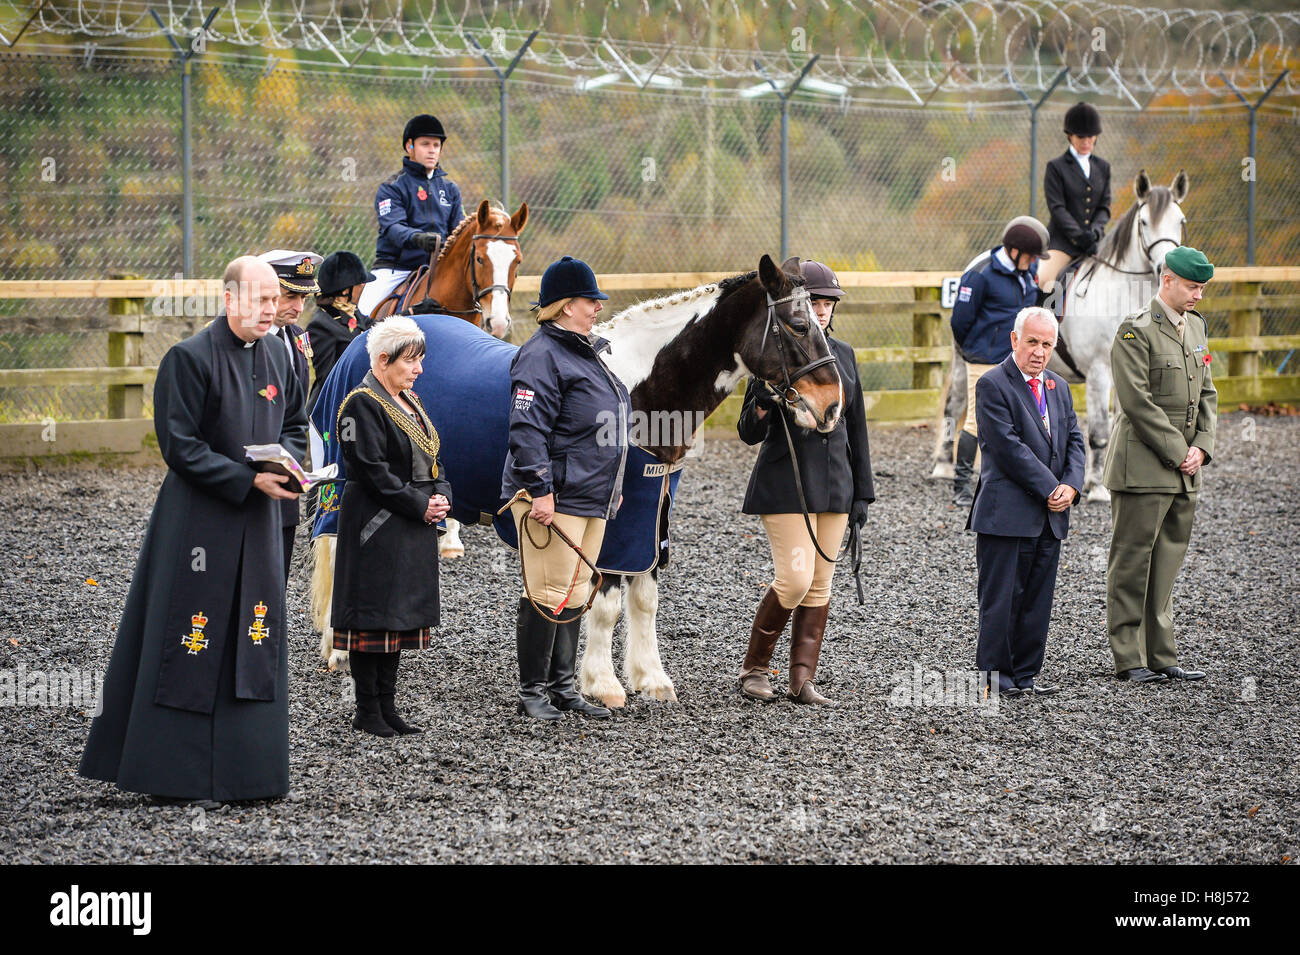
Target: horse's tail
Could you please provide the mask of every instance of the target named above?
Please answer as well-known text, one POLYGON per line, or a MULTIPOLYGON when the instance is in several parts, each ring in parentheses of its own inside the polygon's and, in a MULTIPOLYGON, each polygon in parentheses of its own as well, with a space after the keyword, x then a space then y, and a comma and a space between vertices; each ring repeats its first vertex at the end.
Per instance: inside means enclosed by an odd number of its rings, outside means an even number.
POLYGON ((336 541, 336 535, 320 535, 313 540, 311 551, 312 566, 310 608, 313 629, 322 633, 330 626, 330 615, 336 541))

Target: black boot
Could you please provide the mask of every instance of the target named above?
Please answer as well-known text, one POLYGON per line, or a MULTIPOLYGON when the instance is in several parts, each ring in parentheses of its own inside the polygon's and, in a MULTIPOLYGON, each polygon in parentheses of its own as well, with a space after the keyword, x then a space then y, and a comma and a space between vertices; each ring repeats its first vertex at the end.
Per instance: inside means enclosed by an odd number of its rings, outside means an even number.
POLYGON ((400 735, 420 733, 422 729, 406 723, 395 709, 395 692, 400 661, 400 651, 376 655, 379 661, 376 681, 379 709, 385 723, 400 735))
POLYGON ((353 651, 349 656, 350 666, 355 685, 356 711, 352 727, 385 738, 396 735, 394 730, 385 722, 380 713, 377 692, 377 671, 379 663, 377 654, 353 651))
POLYGON ((561 711, 573 711, 589 717, 604 719, 611 717, 609 709, 588 702, 575 687, 577 646, 579 638, 580 621, 576 619, 565 623, 557 623, 555 642, 552 652, 548 678, 547 694, 552 704, 561 711))
POLYGON ((557 626, 553 618, 542 618, 525 596, 519 600, 516 638, 519 673, 519 697, 518 712, 533 718, 552 721, 562 719, 562 713, 552 705, 546 693, 557 626))
POLYGON ((973 492, 971 486, 971 481, 978 444, 977 437, 962 429, 958 435, 956 460, 954 465, 953 504, 959 507, 970 507, 973 502, 973 492))

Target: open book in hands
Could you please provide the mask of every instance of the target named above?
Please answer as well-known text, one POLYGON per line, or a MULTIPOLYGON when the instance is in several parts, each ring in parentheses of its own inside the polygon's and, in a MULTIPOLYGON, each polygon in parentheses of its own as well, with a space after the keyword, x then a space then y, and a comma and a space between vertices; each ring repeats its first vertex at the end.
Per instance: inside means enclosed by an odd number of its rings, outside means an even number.
POLYGON ((283 485, 285 489, 297 493, 305 493, 318 484, 335 478, 338 470, 337 464, 330 464, 316 471, 308 472, 281 444, 270 444, 245 446, 246 455, 255 470, 271 472, 287 476, 289 480, 283 485))

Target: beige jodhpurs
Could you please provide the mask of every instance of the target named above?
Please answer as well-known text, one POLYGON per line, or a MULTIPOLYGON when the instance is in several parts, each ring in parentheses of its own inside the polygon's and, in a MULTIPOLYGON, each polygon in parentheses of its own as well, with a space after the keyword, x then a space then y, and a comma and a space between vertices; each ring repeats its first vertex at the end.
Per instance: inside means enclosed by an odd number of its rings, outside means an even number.
MULTIPOLYGON (((580 609, 588 600, 592 583, 591 571, 562 539, 547 527, 527 517, 531 509, 530 502, 519 500, 511 506, 512 519, 518 529, 523 518, 519 549, 529 595, 540 605, 555 611, 563 601, 578 568, 578 579, 564 607, 564 614, 580 609)), ((554 522, 583 552, 594 565, 599 554, 605 531, 606 521, 600 518, 576 516, 555 512, 554 522)))
MULTIPOLYGON (((828 604, 835 564, 823 559, 814 548, 802 513, 761 515, 771 548, 776 577, 771 585, 782 607, 789 609, 799 606, 816 607, 828 604)), ((817 535, 818 544, 824 553, 836 556, 849 519, 847 513, 818 513, 809 516, 817 535)))

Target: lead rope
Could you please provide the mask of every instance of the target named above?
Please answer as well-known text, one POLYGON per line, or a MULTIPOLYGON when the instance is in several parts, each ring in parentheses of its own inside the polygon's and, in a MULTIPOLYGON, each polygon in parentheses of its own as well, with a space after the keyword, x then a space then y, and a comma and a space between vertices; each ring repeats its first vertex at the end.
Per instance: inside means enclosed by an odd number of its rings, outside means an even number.
MULTIPOLYGON (((530 514, 524 513, 519 520, 517 530, 522 574, 526 597, 540 616, 547 620, 562 624, 577 620, 590 609, 603 583, 603 576, 578 545, 559 527, 554 524, 545 526, 548 532, 546 543, 539 547, 526 524, 530 514), (530 592, 526 569, 523 559, 523 541, 525 536, 534 548, 541 550, 550 544, 549 536, 552 531, 579 556, 580 562, 575 568, 568 590, 553 615, 535 601, 530 592), (581 564, 586 564, 597 578, 587 602, 579 612, 570 617, 562 619, 558 616, 570 599, 578 582, 581 564)), ((520 489, 496 514, 500 516, 510 509, 515 502, 522 500, 532 503, 526 489, 520 489)))
MULTIPOLYGON (((843 547, 839 557, 832 558, 821 549, 811 522, 809 511, 803 489, 798 460, 787 419, 783 408, 777 407, 771 412, 779 415, 783 424, 793 470, 795 483, 806 527, 813 545, 818 555, 832 564, 837 563, 844 553, 843 547)), ((861 551, 860 528, 855 528, 850 524, 847 546, 852 558, 852 570, 855 579, 859 605, 865 604, 865 600, 860 577, 861 559, 861 551)))

